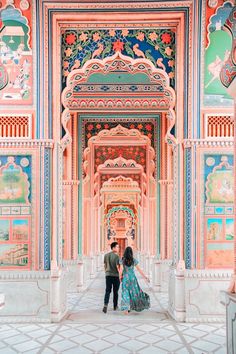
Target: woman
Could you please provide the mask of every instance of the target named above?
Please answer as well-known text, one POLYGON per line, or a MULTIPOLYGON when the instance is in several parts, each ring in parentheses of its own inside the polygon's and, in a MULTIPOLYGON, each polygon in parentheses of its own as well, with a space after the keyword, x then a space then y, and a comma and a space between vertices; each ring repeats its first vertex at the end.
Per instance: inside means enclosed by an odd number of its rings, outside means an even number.
POLYGON ((149 282, 149 280, 138 266, 138 261, 133 258, 133 252, 131 247, 126 247, 122 260, 120 262, 119 272, 120 280, 122 283, 122 289, 121 310, 126 314, 132 310, 138 311, 139 312, 150 307, 150 299, 148 294, 144 293, 141 289, 139 285, 135 273, 134 268, 136 265, 136 268, 143 277, 149 282))

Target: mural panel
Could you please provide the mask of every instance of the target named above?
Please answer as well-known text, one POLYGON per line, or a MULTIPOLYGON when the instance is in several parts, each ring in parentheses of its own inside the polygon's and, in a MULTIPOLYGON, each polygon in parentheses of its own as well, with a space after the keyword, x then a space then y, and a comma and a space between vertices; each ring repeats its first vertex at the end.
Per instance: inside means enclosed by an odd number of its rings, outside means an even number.
POLYGON ((31 33, 30 28, 32 13, 32 6, 27 0, 19 1, 20 0, 13 2, 3 1, 2 7, 0 6, 0 105, 19 104, 32 104, 32 77, 33 63, 31 45, 31 33))
POLYGON ((32 170, 31 172, 32 159, 31 155, 10 156, 0 155, 0 238, 0 268, 23 268, 30 269, 31 248, 30 246, 31 212, 31 190, 32 170))
MULTIPOLYGON (((226 62, 228 60, 232 45, 232 40, 230 35, 223 30, 223 26, 232 9, 233 6, 231 1, 227 1, 222 4, 222 1, 218 1, 220 5, 213 13, 212 9, 209 11, 212 15, 208 18, 209 22, 207 30, 207 38, 206 43, 207 45, 205 53, 205 67, 204 90, 204 106, 226 106, 230 107, 233 106, 233 100, 223 85, 220 80, 220 72, 223 66, 226 62)), ((209 7, 209 3, 208 1, 207 11, 209 7)))
POLYGON ((233 196, 234 192, 233 187, 233 154, 227 154, 213 153, 204 155, 204 203, 205 225, 204 237, 205 259, 205 267, 214 268, 219 268, 226 267, 231 268, 233 264, 233 257, 234 223, 233 212, 234 208, 233 203, 233 196))
POLYGON ((107 30, 101 29, 92 30, 86 29, 73 29, 63 30, 61 42, 62 46, 62 77, 63 89, 65 86, 66 78, 71 71, 82 67, 88 60, 96 58, 103 59, 114 54, 118 51, 125 55, 135 58, 147 58, 157 67, 166 71, 170 79, 171 86, 174 87, 175 83, 175 33, 173 29, 155 29, 151 28, 147 29, 144 28, 140 29, 124 28, 122 29, 112 28, 107 30))

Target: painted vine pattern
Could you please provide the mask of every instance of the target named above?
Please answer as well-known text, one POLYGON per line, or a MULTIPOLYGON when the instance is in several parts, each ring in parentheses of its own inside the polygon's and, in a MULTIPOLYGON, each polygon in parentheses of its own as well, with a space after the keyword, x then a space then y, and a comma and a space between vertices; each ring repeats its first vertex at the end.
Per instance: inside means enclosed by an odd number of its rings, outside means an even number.
POLYGON ((135 58, 145 58, 150 60, 156 67, 166 71, 170 79, 171 86, 174 87, 175 83, 175 33, 173 29, 131 29, 126 28, 122 29, 96 30, 62 30, 62 83, 65 88, 66 78, 71 71, 82 67, 89 59, 103 59, 114 54, 118 51, 125 55, 135 58))

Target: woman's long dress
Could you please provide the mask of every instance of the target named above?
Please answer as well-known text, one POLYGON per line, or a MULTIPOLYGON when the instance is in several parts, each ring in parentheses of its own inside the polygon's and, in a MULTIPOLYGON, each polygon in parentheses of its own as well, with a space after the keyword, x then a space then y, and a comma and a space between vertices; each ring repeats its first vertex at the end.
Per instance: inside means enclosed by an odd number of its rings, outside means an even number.
POLYGON ((150 300, 149 295, 144 292, 143 292, 138 283, 135 273, 134 268, 138 263, 138 262, 135 258, 134 260, 134 264, 129 267, 123 264, 122 260, 120 262, 123 266, 122 292, 121 306, 121 310, 123 311, 127 311, 134 310, 139 312, 145 309, 149 309, 150 307, 150 300))

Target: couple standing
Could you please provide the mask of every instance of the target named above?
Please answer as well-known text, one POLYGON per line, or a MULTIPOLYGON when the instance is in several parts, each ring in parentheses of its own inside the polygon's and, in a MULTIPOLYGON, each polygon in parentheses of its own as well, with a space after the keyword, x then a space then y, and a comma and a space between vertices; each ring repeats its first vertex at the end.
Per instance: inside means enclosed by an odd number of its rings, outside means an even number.
POLYGON ((121 310, 127 315, 132 309, 139 312, 150 307, 150 300, 149 295, 143 292, 139 285, 135 274, 134 267, 138 270, 141 275, 149 282, 149 280, 138 266, 138 262, 133 256, 133 252, 131 247, 127 247, 121 260, 120 260, 118 255, 119 251, 119 245, 116 241, 111 244, 111 252, 105 254, 104 259, 104 264, 106 279, 106 290, 104 299, 104 303, 103 312, 107 313, 108 306, 110 294, 113 286, 113 298, 114 310, 118 310, 118 294, 120 283, 122 283, 122 289, 121 310))

